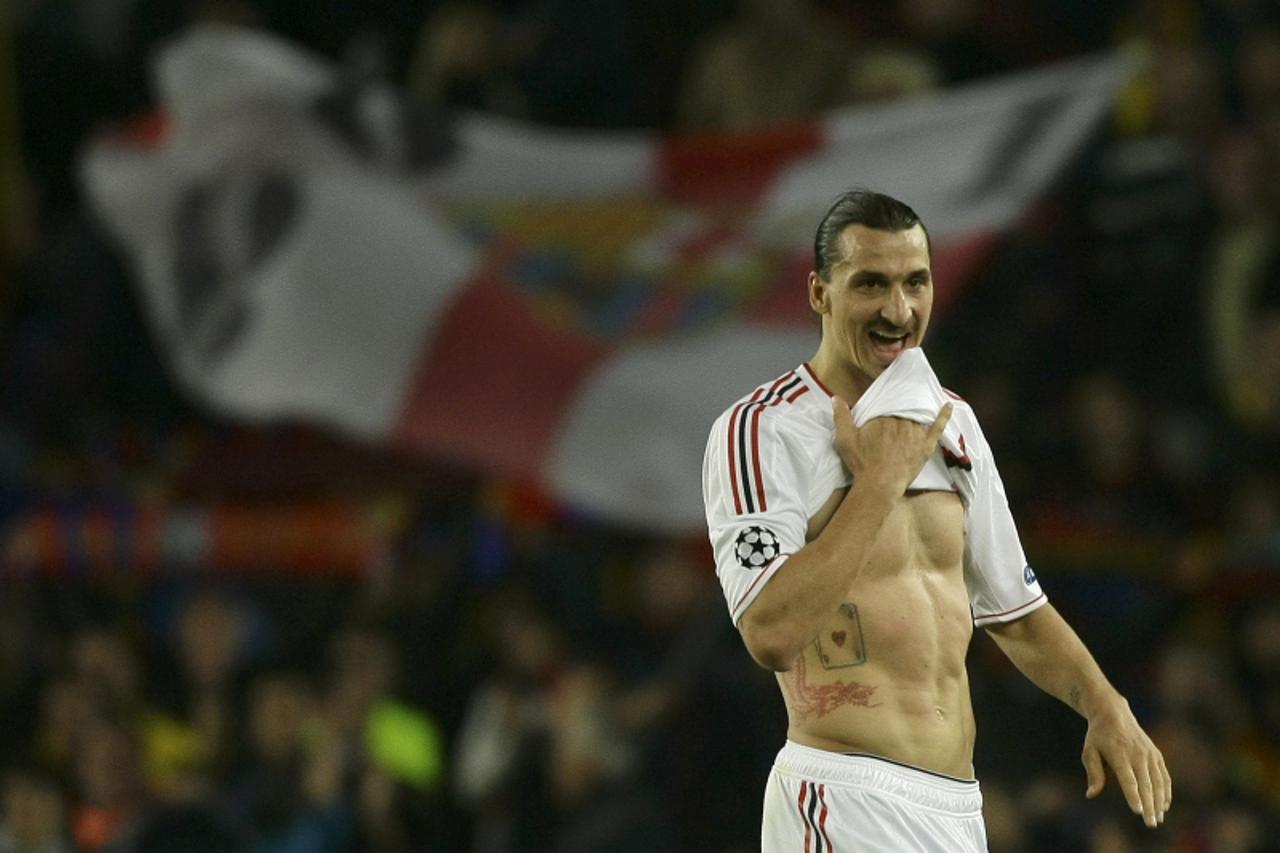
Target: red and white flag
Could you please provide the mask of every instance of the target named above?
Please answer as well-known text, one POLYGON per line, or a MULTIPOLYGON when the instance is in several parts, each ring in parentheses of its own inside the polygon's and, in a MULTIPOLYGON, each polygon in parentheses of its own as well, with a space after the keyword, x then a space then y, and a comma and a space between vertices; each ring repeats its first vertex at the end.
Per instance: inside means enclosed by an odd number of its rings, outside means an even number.
POLYGON ((810 124, 742 137, 676 139, 642 133, 579 134, 477 115, 433 117, 413 113, 388 87, 351 80, 339 69, 263 33, 210 26, 193 30, 159 55, 153 74, 164 121, 158 133, 106 133, 86 150, 81 173, 92 205, 133 265, 152 326, 174 375, 192 395, 225 413, 248 419, 306 418, 358 437, 537 481, 568 504, 625 524, 681 533, 703 524, 699 472, 708 426, 725 405, 762 381, 813 355, 818 340, 803 288, 817 222, 838 193, 855 185, 880 189, 909 202, 929 225, 941 311, 992 238, 1019 218, 1085 142, 1130 70, 1114 57, 1088 58, 899 103, 831 113, 810 124))

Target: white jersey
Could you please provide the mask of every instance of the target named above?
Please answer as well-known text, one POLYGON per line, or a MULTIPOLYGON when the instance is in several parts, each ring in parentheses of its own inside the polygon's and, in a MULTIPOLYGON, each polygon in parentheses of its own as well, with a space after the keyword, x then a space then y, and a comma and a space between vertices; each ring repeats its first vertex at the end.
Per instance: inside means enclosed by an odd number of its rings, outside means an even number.
MULTIPOLYGON (((805 545, 808 523, 836 489, 851 486, 852 478, 835 450, 830 394, 806 363, 738 400, 715 421, 710 433, 703 466, 703 492, 708 526, 719 578, 734 624, 791 554, 805 545)), ((913 347, 900 355, 870 386, 853 408, 854 420, 860 425, 875 417, 894 415, 929 425, 946 402, 954 403, 952 415, 938 448, 909 487, 914 490, 948 490, 958 492, 965 506, 964 578, 975 624, 1006 621, 1024 616, 1047 600, 1024 554, 992 453, 970 405, 941 387, 921 349, 913 347)))

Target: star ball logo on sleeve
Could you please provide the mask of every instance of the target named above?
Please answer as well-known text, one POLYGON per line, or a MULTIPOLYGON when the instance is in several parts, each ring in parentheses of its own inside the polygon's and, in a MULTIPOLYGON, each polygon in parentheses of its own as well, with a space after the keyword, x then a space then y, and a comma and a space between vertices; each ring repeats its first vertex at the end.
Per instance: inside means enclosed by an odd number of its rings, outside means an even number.
POLYGON ((779 555, 780 548, 777 536, 769 528, 753 525, 742 529, 735 541, 735 556, 741 566, 748 569, 761 569, 779 555))

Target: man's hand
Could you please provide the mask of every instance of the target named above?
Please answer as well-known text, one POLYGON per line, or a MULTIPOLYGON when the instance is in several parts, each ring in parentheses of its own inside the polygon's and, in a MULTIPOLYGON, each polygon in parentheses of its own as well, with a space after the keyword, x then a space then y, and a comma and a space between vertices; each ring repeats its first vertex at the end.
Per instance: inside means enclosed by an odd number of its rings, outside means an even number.
POLYGON ((850 407, 837 395, 832 401, 835 432, 835 448, 856 482, 869 480, 885 488, 889 494, 900 496, 917 476, 936 447, 952 413, 952 404, 945 404, 934 421, 927 429, 916 422, 894 417, 874 418, 861 428, 855 426, 850 407))
POLYGON ((1082 642, 1051 604, 1046 604, 1011 622, 987 626, 988 632, 1019 669, 1040 687, 1069 705, 1089 722, 1081 759, 1087 772, 1087 798, 1097 797, 1105 785, 1107 767, 1114 774, 1133 813, 1142 815, 1149 828, 1159 825, 1172 802, 1172 782, 1162 755, 1136 721, 1126 700, 1111 686, 1082 642))
POLYGON ((1082 755, 1088 782, 1086 797, 1094 798, 1103 790, 1106 779, 1105 764, 1115 776, 1132 811, 1142 816, 1146 825, 1153 828, 1162 823, 1172 800, 1172 782, 1162 754, 1136 720, 1127 703, 1119 703, 1090 717, 1082 755))

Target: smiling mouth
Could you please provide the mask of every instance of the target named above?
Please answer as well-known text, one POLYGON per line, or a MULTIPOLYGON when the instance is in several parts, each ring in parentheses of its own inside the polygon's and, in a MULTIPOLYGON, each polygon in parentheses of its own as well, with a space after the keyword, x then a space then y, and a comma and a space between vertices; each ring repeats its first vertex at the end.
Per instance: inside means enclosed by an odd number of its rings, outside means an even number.
POLYGON ((871 331, 869 335, 874 353, 884 362, 890 362, 897 358, 907 347, 908 333, 891 333, 876 331, 871 331))

